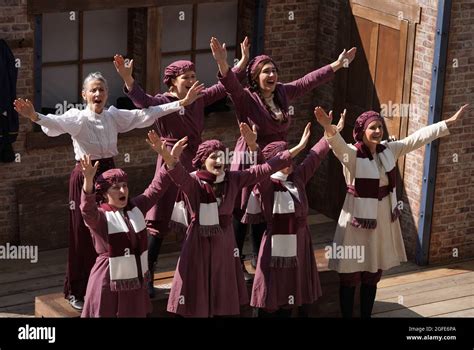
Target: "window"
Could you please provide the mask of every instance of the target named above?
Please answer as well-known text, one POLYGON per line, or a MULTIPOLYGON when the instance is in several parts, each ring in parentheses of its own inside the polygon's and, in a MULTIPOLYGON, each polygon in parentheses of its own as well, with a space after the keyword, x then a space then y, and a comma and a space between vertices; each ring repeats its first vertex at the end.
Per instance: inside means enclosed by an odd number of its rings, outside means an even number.
MULTIPOLYGON (((213 58, 209 45, 211 36, 217 37, 221 42, 225 42, 227 47, 229 64, 233 65, 233 61, 236 54, 236 47, 239 47, 238 54, 240 58, 240 47, 237 42, 238 1, 219 2, 217 7, 215 3, 208 3, 188 5, 168 6, 163 7, 162 11, 161 54, 162 52, 160 72, 163 77, 165 67, 174 61, 184 59, 193 61, 196 65, 197 78, 208 87, 216 83, 217 66, 213 58)), ((167 87, 161 82, 161 91, 168 91, 167 87)))
POLYGON ((41 105, 47 111, 55 110, 64 113, 67 106, 71 104, 75 105, 84 103, 81 95, 82 89, 82 80, 91 72, 100 71, 108 81, 109 89, 108 105, 113 105, 122 94, 122 81, 116 72, 112 61, 115 53, 127 54, 127 43, 128 17, 126 9, 113 10, 83 11, 76 12, 48 13, 42 15, 42 62, 41 66, 42 84, 41 105), (62 107, 60 111, 56 107, 59 103, 62 107))

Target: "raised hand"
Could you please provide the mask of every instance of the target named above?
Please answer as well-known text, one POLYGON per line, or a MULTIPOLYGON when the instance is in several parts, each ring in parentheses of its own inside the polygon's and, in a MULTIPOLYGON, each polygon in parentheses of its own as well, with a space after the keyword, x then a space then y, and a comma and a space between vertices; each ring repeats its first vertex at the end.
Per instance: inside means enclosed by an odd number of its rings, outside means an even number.
POLYGON ((257 147, 257 143, 256 142, 257 138, 257 134, 256 127, 254 124, 251 130, 249 126, 249 125, 245 123, 240 123, 239 126, 240 131, 241 135, 244 139, 247 145, 251 151, 255 151, 257 147))
POLYGON ((241 51, 241 59, 239 62, 239 64, 240 68, 245 69, 245 67, 247 64, 250 58, 250 45, 248 37, 246 36, 242 43, 240 43, 241 51))
POLYGON ((154 151, 163 156, 163 153, 169 152, 166 146, 166 142, 161 140, 159 136, 154 130, 150 130, 147 134, 148 139, 144 139, 150 146, 154 151))
POLYGON ((204 84, 200 84, 200 82, 196 81, 191 87, 188 91, 185 97, 180 103, 182 106, 186 106, 192 104, 194 101, 203 96, 204 84))
MULTIPOLYGON (((336 127, 338 133, 339 132, 344 128, 346 114, 347 110, 345 108, 342 114, 341 112, 341 115, 338 123, 336 127)), ((332 110, 330 113, 331 114, 332 110)))
POLYGON ((22 116, 28 118, 32 121, 34 122, 39 120, 38 116, 36 112, 32 103, 28 99, 24 100, 20 98, 14 101, 14 109, 22 116))
POLYGON ((185 137, 177 141, 173 147, 171 151, 171 154, 175 161, 178 161, 184 149, 189 145, 187 144, 188 138, 186 135, 185 137))
POLYGON ((340 55, 339 54, 338 60, 342 65, 344 68, 348 68, 349 64, 354 60, 357 49, 354 47, 353 47, 348 51, 347 52, 345 48, 340 55))
POLYGON ((448 127, 450 127, 457 122, 468 112, 469 108, 469 104, 465 104, 451 117, 445 121, 448 127))
POLYGON ((324 109, 318 106, 314 109, 314 113, 316 118, 318 122, 322 127, 326 129, 326 127, 330 126, 332 122, 333 117, 332 114, 332 110, 328 116, 324 109))
POLYGON ((309 121, 306 126, 301 137, 300 141, 298 145, 303 149, 305 148, 309 140, 311 132, 310 127, 311 129, 311 124, 309 121))
POLYGON ((127 65, 124 58, 120 55, 116 54, 114 57, 114 61, 113 62, 116 69, 118 73, 124 81, 126 85, 127 89, 131 89, 133 85, 134 80, 132 76, 133 68, 133 58, 127 65))
POLYGON ((124 80, 128 77, 132 77, 133 67, 133 59, 128 62, 130 63, 126 64, 125 60, 122 55, 117 54, 114 56, 114 60, 113 62, 116 69, 118 73, 124 80))
MULTIPOLYGON (((324 109, 319 106, 315 108, 314 113, 316 118, 318 122, 324 129, 328 137, 334 136, 337 132, 337 126, 333 125, 331 125, 333 119, 333 115, 331 110, 328 116, 324 109)), ((342 114, 341 117, 342 119, 342 114)))
POLYGON ((96 161, 94 165, 92 165, 92 162, 90 156, 90 155, 85 154, 80 160, 81 167, 81 171, 85 179, 93 180, 94 177, 97 171, 99 165, 99 161, 96 161))
POLYGON ((226 45, 224 42, 221 46, 221 44, 217 38, 213 37, 211 39, 210 45, 214 59, 218 62, 227 61, 227 54, 226 45))
POLYGON ((310 129, 311 127, 311 123, 308 123, 305 128, 299 143, 294 147, 289 150, 291 157, 294 158, 303 150, 304 150, 309 140, 310 135, 311 133, 310 129))

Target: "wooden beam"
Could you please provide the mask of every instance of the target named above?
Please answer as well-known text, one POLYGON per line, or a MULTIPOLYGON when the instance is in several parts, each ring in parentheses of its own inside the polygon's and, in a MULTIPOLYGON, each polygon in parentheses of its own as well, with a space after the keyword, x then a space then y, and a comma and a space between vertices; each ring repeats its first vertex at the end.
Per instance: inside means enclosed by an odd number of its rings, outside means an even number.
POLYGON ((160 90, 160 78, 161 56, 161 27, 162 17, 160 9, 157 7, 150 7, 147 11, 147 29, 146 38, 147 36, 146 45, 147 49, 146 64, 146 89, 149 94, 157 94, 160 90))
POLYGON ((99 1, 91 0, 58 0, 54 1, 48 0, 28 0, 27 5, 27 10, 29 15, 34 15, 38 14, 59 12, 78 11, 103 10, 108 9, 129 8, 152 7, 157 7, 177 5, 194 4, 216 2, 229 2, 233 0, 103 0, 99 1))

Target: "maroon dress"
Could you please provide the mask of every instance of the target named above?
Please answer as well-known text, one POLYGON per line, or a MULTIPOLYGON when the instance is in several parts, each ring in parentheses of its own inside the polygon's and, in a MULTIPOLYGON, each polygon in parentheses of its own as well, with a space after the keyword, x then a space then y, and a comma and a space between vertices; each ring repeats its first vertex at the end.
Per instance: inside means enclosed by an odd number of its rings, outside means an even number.
MULTIPOLYGON (((82 191, 81 204, 81 210, 85 223, 90 229, 94 246, 98 255, 90 274, 85 298, 85 302, 81 317, 144 317, 151 312, 152 308, 149 296, 146 288, 146 284, 141 281, 141 289, 122 291, 111 291, 110 282, 108 240, 108 225, 105 213, 96 203, 96 194, 87 194, 82 191)), ((153 206, 171 183, 171 180, 164 169, 157 173, 149 187, 141 194, 130 200, 131 204, 139 209, 143 215, 153 206)), ((131 251, 134 251, 139 243, 132 225, 129 225, 130 232, 127 233, 131 243, 131 251)))
POLYGON ((242 187, 251 185, 261 181, 272 173, 289 165, 291 161, 290 153, 285 151, 263 164, 256 166, 244 171, 234 171, 226 172, 223 197, 218 209, 219 215, 219 222, 223 232, 209 237, 200 236, 199 229, 200 187, 198 180, 179 163, 173 169, 168 171, 169 175, 185 194, 188 199, 188 210, 192 217, 183 246, 173 280, 167 310, 170 312, 189 317, 209 317, 219 315, 240 315, 240 306, 248 303, 248 295, 244 278, 240 263, 240 255, 236 250, 236 244, 233 231, 232 215, 235 199, 242 187))
MULTIPOLYGON (((175 143, 183 137, 188 136, 188 145, 182 154, 180 160, 185 168, 190 172, 194 170, 191 164, 198 147, 202 143, 201 136, 204 129, 204 108, 226 97, 225 87, 218 83, 208 88, 204 89, 203 96, 190 105, 185 107, 185 112, 182 116, 179 112, 170 114, 155 121, 155 126, 160 136, 166 140, 166 145, 170 151, 175 143)), ((146 218, 150 228, 149 232, 152 234, 165 235, 169 230, 168 226, 177 192, 177 187, 172 184, 163 196, 151 210, 147 213, 146 218)), ((178 100, 178 98, 168 92, 153 96, 146 94, 136 82, 130 91, 125 91, 127 95, 138 108, 146 108, 150 106, 159 105, 171 102, 178 100)), ((156 170, 157 173, 163 164, 162 156, 158 155, 156 170)), ((244 79, 245 75, 245 71, 237 73, 237 79, 244 79)))
POLYGON ((271 179, 266 179, 256 185, 261 195, 263 213, 267 223, 267 228, 263 236, 258 258, 256 272, 252 289, 251 306, 273 311, 286 306, 300 306, 304 304, 311 304, 321 296, 321 288, 313 250, 310 231, 307 223, 308 209, 308 201, 305 189, 307 183, 311 178, 328 152, 330 147, 324 137, 311 149, 309 154, 301 164, 296 167, 294 171, 288 178, 298 190, 299 199, 292 195, 295 205, 297 252, 297 267, 271 267, 271 244, 274 192, 271 179))

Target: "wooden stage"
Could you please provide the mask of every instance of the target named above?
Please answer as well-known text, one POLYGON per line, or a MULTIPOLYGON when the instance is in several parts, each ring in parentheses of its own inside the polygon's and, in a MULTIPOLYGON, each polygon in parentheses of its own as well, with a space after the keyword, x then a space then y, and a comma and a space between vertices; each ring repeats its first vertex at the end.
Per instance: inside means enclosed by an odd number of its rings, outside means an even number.
MULTIPOLYGON (((474 259, 456 262, 448 265, 432 265, 422 268, 410 262, 385 272, 379 285, 372 317, 474 317, 474 259)), ((39 252, 38 263, 32 264, 28 261, 15 260, 3 261, 0 267, 0 317, 78 317, 80 313, 71 308, 62 295, 63 283, 66 265, 67 249, 39 252)), ((313 213, 309 218, 315 252, 324 296, 314 304, 311 313, 311 317, 339 317, 338 294, 338 278, 336 273, 327 269, 327 261, 324 256, 324 247, 331 243, 336 223, 322 215, 313 213)), ((178 253, 170 253, 160 257, 155 275, 155 286, 158 296, 153 300, 154 310, 152 317, 171 317, 166 311, 167 296, 178 257, 178 253)), ((242 316, 251 318, 252 312, 250 306, 242 309, 242 316)), ((355 316, 358 316, 358 294, 356 296, 355 316)), ((243 253, 251 251, 247 241, 243 253)), ((246 260, 247 269, 252 272, 251 264, 246 260)))

